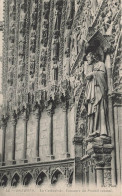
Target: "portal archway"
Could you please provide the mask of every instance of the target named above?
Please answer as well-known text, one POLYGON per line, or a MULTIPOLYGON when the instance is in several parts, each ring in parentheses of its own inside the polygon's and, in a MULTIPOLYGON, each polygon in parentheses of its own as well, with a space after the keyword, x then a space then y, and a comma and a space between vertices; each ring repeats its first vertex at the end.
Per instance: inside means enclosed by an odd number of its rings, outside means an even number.
POLYGON ((41 186, 45 185, 47 182, 47 178, 46 174, 42 171, 38 176, 36 181, 36 185, 41 186))
POLYGON ((28 172, 24 178, 23 183, 24 186, 30 186, 28 185, 32 184, 33 180, 33 178, 31 174, 29 173, 28 172))
POLYGON ((11 182, 11 186, 15 186, 14 187, 18 186, 19 182, 20 182, 20 178, 18 174, 17 173, 15 174, 14 175, 11 182))
POLYGON ((4 175, 1 180, 1 186, 6 187, 8 183, 8 179, 6 175, 4 175))
POLYGON ((58 184, 64 184, 65 179, 64 176, 61 171, 57 170, 53 173, 51 181, 52 186, 53 185, 58 185, 56 184, 60 185, 58 184))

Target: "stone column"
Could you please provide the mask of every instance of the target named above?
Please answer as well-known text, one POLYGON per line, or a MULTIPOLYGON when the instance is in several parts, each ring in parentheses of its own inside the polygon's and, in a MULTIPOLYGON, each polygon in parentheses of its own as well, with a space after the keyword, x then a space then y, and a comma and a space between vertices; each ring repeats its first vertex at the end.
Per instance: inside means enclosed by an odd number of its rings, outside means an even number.
POLYGON ((115 134, 115 138, 116 152, 116 166, 117 180, 117 184, 120 185, 121 183, 121 166, 120 151, 120 144, 121 144, 119 140, 120 140, 119 129, 118 119, 118 115, 122 115, 118 113, 118 108, 116 104, 114 106, 114 115, 115 129, 116 130, 115 134))
POLYGON ((68 124, 67 111, 67 106, 65 106, 67 105, 63 106, 64 120, 64 154, 65 158, 71 157, 70 156, 70 155, 68 151, 69 151, 68 146, 68 124))
POLYGON ((113 121, 114 123, 114 118, 113 103, 112 97, 113 85, 112 72, 111 61, 110 56, 108 53, 106 56, 105 65, 107 70, 107 74, 108 88, 108 117, 109 119, 110 133, 112 146, 114 147, 112 151, 112 159, 111 163, 112 171, 111 170, 112 174, 112 185, 116 185, 116 164, 115 159, 116 161, 115 148, 115 134, 114 125, 113 121))
POLYGON ((97 166, 96 171, 97 185, 99 187, 100 187, 104 185, 104 173, 102 168, 98 167, 97 166))
POLYGON ((53 113, 54 113, 53 109, 49 109, 51 110, 48 110, 48 114, 50 118, 49 125, 49 153, 48 157, 51 159, 54 159, 53 152, 53 113))
POLYGON ((85 170, 85 186, 87 186, 87 168, 83 169, 85 170))
POLYGON ((2 163, 2 166, 6 165, 5 164, 5 148, 6 134, 6 128, 7 124, 3 124, 2 127, 3 132, 2 135, 2 161, 1 159, 2 163))
POLYGON ((16 120, 15 119, 11 121, 13 126, 13 130, 11 131, 13 131, 12 142, 12 164, 16 164, 15 158, 15 154, 16 142, 16 120))
POLYGON ((40 129, 40 112, 39 107, 36 111, 35 115, 36 117, 36 144, 35 148, 36 146, 35 153, 37 162, 38 161, 40 161, 39 152, 39 137, 40 133, 39 135, 40 129))
POLYGON ((26 110, 24 116, 23 114, 24 128, 24 138, 23 151, 23 159, 24 163, 27 163, 28 162, 27 157, 27 127, 28 119, 26 114, 26 110))
POLYGON ((94 166, 91 164, 89 167, 89 185, 92 186, 90 185, 95 186, 95 179, 94 170, 94 166))

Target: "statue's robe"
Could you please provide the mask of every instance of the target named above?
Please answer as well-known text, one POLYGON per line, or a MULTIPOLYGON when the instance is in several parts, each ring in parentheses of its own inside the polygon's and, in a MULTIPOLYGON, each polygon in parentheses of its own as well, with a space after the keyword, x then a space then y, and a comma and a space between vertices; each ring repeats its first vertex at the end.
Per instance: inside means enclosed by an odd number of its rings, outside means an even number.
POLYGON ((107 98, 106 96, 107 92, 107 88, 106 75, 106 71, 105 66, 103 62, 98 62, 92 65, 86 65, 85 75, 87 76, 88 74, 92 73, 93 75, 94 76, 90 79, 87 79, 86 92, 87 93, 85 93, 88 106, 88 126, 89 134, 93 134, 92 133, 97 131, 98 132, 102 135, 108 135, 109 130, 107 114, 107 98))

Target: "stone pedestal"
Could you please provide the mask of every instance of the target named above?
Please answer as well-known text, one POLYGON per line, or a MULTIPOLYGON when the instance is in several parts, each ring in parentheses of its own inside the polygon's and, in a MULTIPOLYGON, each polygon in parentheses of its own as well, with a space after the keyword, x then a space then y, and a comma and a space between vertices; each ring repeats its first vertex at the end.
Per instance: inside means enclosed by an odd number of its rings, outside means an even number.
POLYGON ((69 153, 65 153, 61 155, 63 156, 61 157, 66 158, 70 158, 70 154, 69 153))
MULTIPOLYGON (((82 147, 83 137, 81 135, 77 134, 76 134, 73 139, 74 148, 75 152, 75 182, 76 182, 80 185, 82 182, 82 172, 83 174, 82 169, 81 159, 82 155, 82 147)), ((85 185, 85 182, 84 183, 85 185)))
POLYGON ((26 159, 22 160, 21 159, 21 163, 28 163, 28 160, 26 159))
POLYGON ((6 165, 5 162, 1 162, 0 164, 1 166, 5 166, 6 165))
MULTIPOLYGON (((87 144, 88 142, 87 149, 87 154, 89 155, 89 159, 92 160, 93 160, 94 164, 96 173, 96 183, 98 187, 102 186, 106 186, 105 182, 106 182, 105 176, 104 174, 104 170, 111 170, 111 153, 112 151, 111 138, 107 136, 97 136, 95 137, 90 137, 86 139, 87 144)), ((109 185, 111 185, 111 181, 110 179, 109 185)))
POLYGON ((54 160, 55 158, 55 156, 51 155, 47 155, 47 158, 50 160, 54 160))
POLYGON ((12 164, 15 165, 16 164, 16 160, 12 160, 12 164))
POLYGON ((35 160, 37 162, 41 161, 40 160, 40 157, 36 157, 35 160))
POLYGON ((97 186, 100 187, 101 185, 101 188, 104 184, 104 173, 103 168, 98 168, 100 167, 96 168, 96 174, 97 182, 97 186))

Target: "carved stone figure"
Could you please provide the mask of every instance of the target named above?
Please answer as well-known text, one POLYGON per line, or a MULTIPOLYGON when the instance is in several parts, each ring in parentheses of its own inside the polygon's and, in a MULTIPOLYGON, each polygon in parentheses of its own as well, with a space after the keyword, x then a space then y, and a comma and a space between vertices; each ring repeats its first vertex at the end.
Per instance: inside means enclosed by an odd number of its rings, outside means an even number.
POLYGON ((10 86, 14 85, 13 84, 13 71, 10 67, 10 71, 8 73, 8 80, 7 81, 10 86))
POLYGON ((53 80, 58 80, 58 65, 54 65, 53 68, 53 80))
POLYGON ((55 19, 54 32, 54 39, 58 38, 58 37, 60 33, 61 18, 62 1, 61 3, 61 1, 57 1, 56 4, 55 15, 55 19))
POLYGON ((54 40, 53 45, 53 59, 52 60, 54 61, 54 65, 57 61, 59 56, 59 40, 57 39, 58 40, 54 40))
POLYGON ((40 75, 40 85, 46 86, 46 75, 44 71, 42 71, 40 75))
POLYGON ((42 34, 42 38, 41 42, 44 46, 45 48, 47 46, 48 38, 48 29, 43 29, 42 34))
POLYGON ((44 10, 43 14, 45 19, 48 19, 49 15, 50 2, 44 2, 44 10))
POLYGON ((35 69, 35 61, 31 61, 30 64, 30 73, 32 79, 34 77, 35 69))
POLYGON ((65 51, 66 57, 69 57, 70 55, 70 51, 71 37, 71 31, 67 31, 67 34, 65 38, 66 47, 65 51))
POLYGON ((107 103, 106 94, 107 90, 106 73, 105 66, 103 62, 99 61, 99 58, 97 54, 90 51, 86 57, 87 63, 85 67, 85 73, 87 81, 86 88, 85 97, 86 95, 86 104, 88 112, 88 126, 89 136, 92 136, 97 133, 101 135, 108 135, 109 128, 108 124, 107 113, 107 103))
POLYGON ((68 5, 68 9, 67 20, 66 24, 68 29, 70 29, 72 24, 74 12, 74 2, 73 1, 69 1, 68 5))

